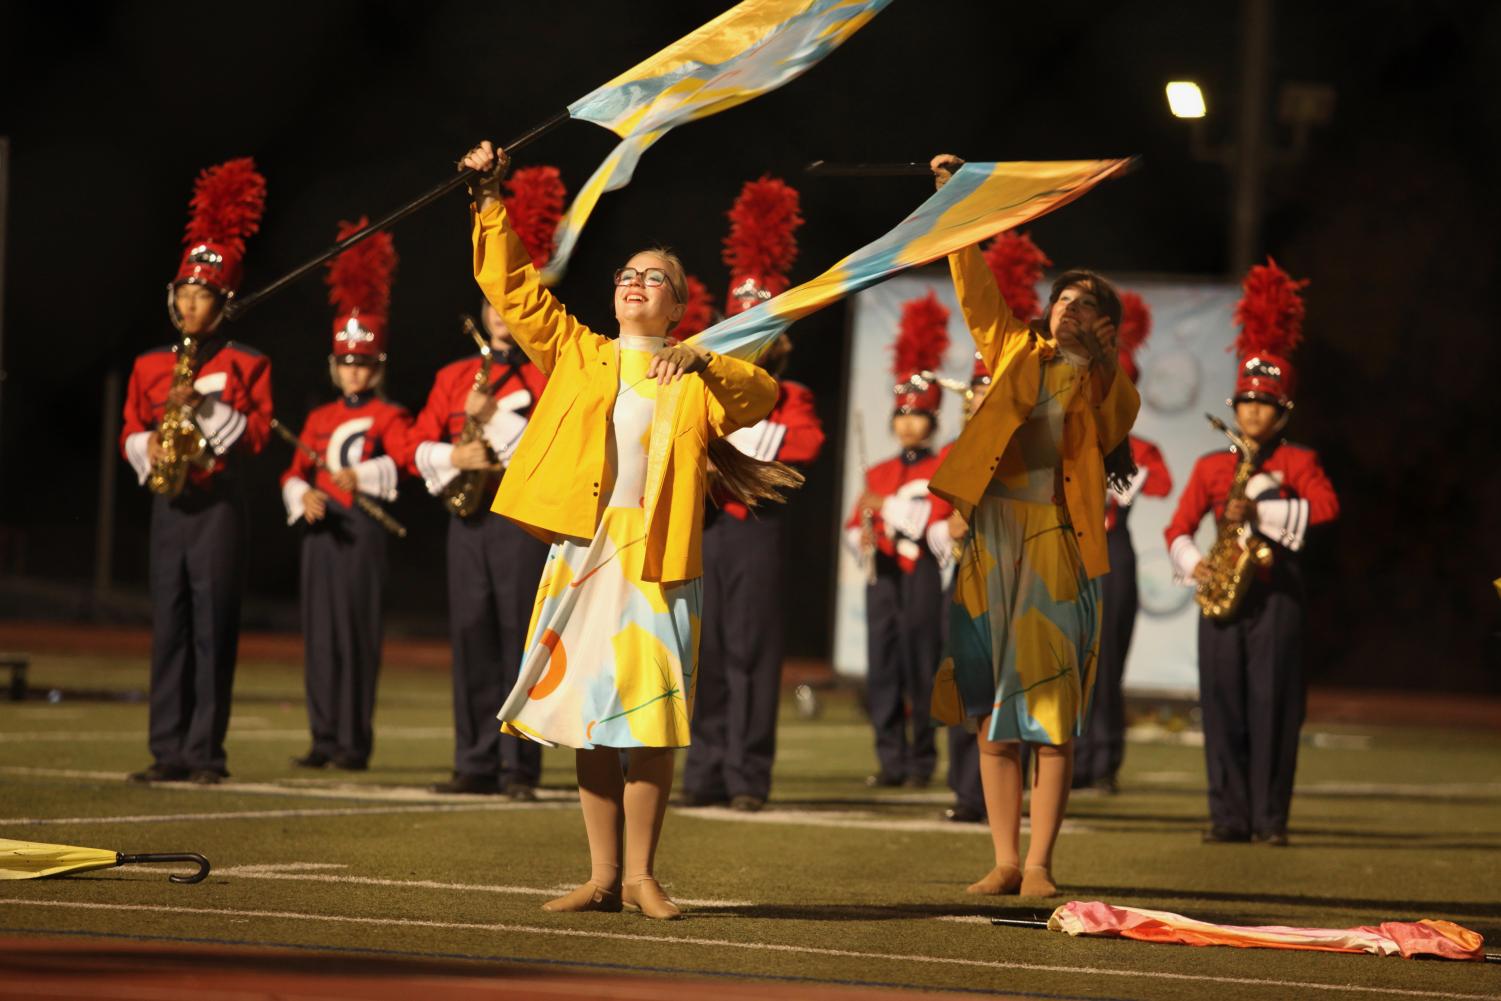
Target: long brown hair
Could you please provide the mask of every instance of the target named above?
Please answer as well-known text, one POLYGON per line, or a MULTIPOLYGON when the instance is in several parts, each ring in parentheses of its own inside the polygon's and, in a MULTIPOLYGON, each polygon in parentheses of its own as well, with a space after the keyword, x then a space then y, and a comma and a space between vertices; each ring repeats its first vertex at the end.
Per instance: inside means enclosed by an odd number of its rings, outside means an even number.
MULTIPOLYGON (((1111 282, 1099 274, 1090 270, 1076 268, 1065 271, 1054 280, 1048 300, 1041 317, 1033 321, 1033 329, 1046 338, 1052 339, 1051 318, 1053 308, 1067 287, 1078 286, 1085 288, 1095 297, 1100 311, 1118 327, 1121 321, 1123 309, 1119 294, 1111 282)), ((1128 435, 1104 456, 1104 468, 1109 486, 1125 490, 1138 470, 1131 451, 1128 435)), ((1125 378, 1124 374, 1118 371, 1116 377, 1125 378)))

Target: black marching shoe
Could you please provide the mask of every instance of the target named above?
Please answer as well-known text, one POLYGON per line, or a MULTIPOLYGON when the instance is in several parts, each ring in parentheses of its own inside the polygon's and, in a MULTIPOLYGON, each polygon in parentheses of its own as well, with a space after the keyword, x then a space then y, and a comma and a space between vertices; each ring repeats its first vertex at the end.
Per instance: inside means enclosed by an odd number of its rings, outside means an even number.
POLYGON ((692 809, 716 806, 726 806, 729 802, 729 797, 725 794, 706 794, 684 790, 670 800, 671 805, 680 808, 692 809))
POLYGON ((331 761, 332 766, 337 769, 345 771, 368 771, 368 760, 350 756, 340 755, 335 755, 331 761))
POLYGON ((901 777, 884 771, 880 771, 872 775, 867 776, 864 781, 867 788, 893 788, 902 786, 905 780, 901 777))
POLYGON ((433 784, 428 788, 431 792, 441 794, 491 795, 498 795, 501 790, 495 777, 455 773, 450 780, 433 784))
POLYGON ((1217 826, 1213 826, 1202 833, 1202 842, 1207 843, 1242 843, 1250 841, 1250 835, 1246 832, 1217 826))
POLYGON ((940 817, 946 821, 956 823, 983 823, 986 819, 985 813, 962 803, 956 803, 955 805, 944 810, 940 817))
POLYGON ((219 784, 229 777, 228 772, 212 769, 196 769, 189 774, 188 781, 198 785, 214 785, 219 784))
POLYGON ((190 770, 184 767, 156 762, 145 769, 127 775, 127 781, 136 784, 147 784, 159 782, 174 782, 187 780, 190 776, 190 770))
POLYGON ((730 801, 730 808, 735 811, 752 813, 761 811, 765 805, 766 799, 748 794, 740 794, 733 797, 730 801))
POLYGON ((514 802, 535 802, 539 799, 534 785, 525 781, 513 780, 506 782, 503 791, 504 795, 514 802))
POLYGON ((931 776, 910 775, 902 783, 906 788, 917 789, 926 789, 931 783, 931 776))
POLYGON ((1283 829, 1255 834, 1252 839, 1254 842, 1275 847, 1287 847, 1289 843, 1287 831, 1283 829))
POLYGON ((317 750, 311 750, 303 756, 291 758, 291 764, 296 767, 311 769, 323 769, 333 761, 331 757, 317 750))

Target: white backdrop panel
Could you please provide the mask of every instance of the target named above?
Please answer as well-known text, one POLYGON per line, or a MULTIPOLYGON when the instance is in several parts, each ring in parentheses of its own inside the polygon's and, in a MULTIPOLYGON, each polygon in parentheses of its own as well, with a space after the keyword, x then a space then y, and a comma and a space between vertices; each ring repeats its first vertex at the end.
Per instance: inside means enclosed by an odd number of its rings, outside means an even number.
MULTIPOLYGON (((1163 533, 1196 458, 1227 443, 1204 420, 1205 411, 1224 416, 1235 373, 1232 312, 1241 290, 1231 285, 1157 279, 1123 280, 1120 285, 1143 296, 1153 312, 1153 334, 1138 356, 1143 404, 1134 433, 1159 445, 1175 482, 1167 499, 1141 498, 1135 504, 1129 526, 1137 552, 1141 609, 1124 677, 1128 691, 1196 693, 1196 606, 1188 589, 1173 585, 1163 533)), ((901 275, 853 297, 849 380, 839 536, 860 491, 863 476, 855 435, 856 424, 863 427, 870 464, 890 457, 897 449, 888 429, 892 402, 891 348, 903 302, 933 290, 950 310, 950 340, 942 375, 968 380, 974 351, 945 268, 901 275)), ((835 668, 842 674, 862 677, 866 669, 864 586, 856 559, 841 545, 835 611, 835 668)), ((946 391, 936 443, 952 440, 961 428, 961 400, 946 391)), ((1213 538, 1213 525, 1207 518, 1198 531, 1199 544, 1206 551, 1213 538)), ((1038 290, 1045 299, 1048 282, 1038 290)))

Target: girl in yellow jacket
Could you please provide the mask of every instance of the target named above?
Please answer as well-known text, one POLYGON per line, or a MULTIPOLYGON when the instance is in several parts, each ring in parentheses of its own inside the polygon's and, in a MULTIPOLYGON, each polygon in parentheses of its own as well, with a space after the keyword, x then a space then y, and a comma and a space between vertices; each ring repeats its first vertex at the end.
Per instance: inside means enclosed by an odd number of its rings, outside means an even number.
POLYGON ((518 683, 499 711, 503 731, 544 743, 575 747, 580 800, 590 847, 591 879, 543 908, 550 911, 619 910, 625 905, 657 919, 679 916, 653 876, 653 861, 672 779, 675 747, 687 746, 699 632, 702 516, 709 442, 766 417, 778 397, 774 379, 753 365, 683 344, 668 346, 664 335, 682 316, 688 292, 681 262, 667 250, 637 252, 613 276, 618 339, 598 335, 571 316, 541 284, 529 256, 509 224, 497 189, 507 158, 485 141, 466 155, 460 167, 481 170, 473 222, 474 276, 490 303, 501 313, 519 346, 550 379, 499 487, 491 509, 552 544, 537 597, 518 683), (618 749, 628 749, 629 767, 622 777, 618 749))
MULTIPOLYGON (((931 492, 951 502, 971 527, 972 540, 956 573, 948 650, 935 679, 932 715, 943 722, 978 730, 982 783, 995 852, 994 869, 967 889, 972 893, 1050 896, 1057 892, 1051 874, 1052 852, 1071 786, 1073 738, 1081 729, 1095 675, 1099 624, 1099 577, 1109 570, 1104 526, 1106 481, 1129 477, 1132 465, 1126 439, 1140 403, 1131 380, 1118 376, 1114 328, 1120 317, 1120 299, 1107 281, 1088 271, 1066 271, 1055 283, 1044 315, 1034 328, 1013 316, 978 248, 970 247, 949 257, 957 297, 982 359, 993 375, 989 391, 929 483, 931 492), (1030 810, 1032 833, 1024 868, 1019 855, 1022 740, 1035 745, 1037 765, 1030 810)), ((931 163, 940 187, 963 162, 954 156, 938 156, 931 163)))

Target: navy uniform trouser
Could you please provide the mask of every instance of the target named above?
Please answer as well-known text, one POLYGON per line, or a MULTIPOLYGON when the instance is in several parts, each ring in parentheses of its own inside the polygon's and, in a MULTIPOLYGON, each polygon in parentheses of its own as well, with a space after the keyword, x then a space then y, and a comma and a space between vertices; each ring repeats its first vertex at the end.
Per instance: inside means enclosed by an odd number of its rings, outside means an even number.
POLYGON ((163 766, 226 772, 224 741, 230 714, 246 568, 248 521, 244 493, 228 473, 221 473, 204 488, 189 484, 178 498, 154 497, 149 542, 149 579, 153 627, 149 708, 149 747, 155 761, 163 766))
POLYGON ((1116 525, 1107 535, 1110 570, 1102 579, 1102 617, 1097 672, 1083 733, 1075 739, 1073 785, 1084 786, 1114 778, 1121 766, 1125 747, 1125 705, 1123 691, 1123 675, 1139 607, 1135 551, 1122 512, 1116 525))
POLYGON ((711 511, 703 533, 703 609, 691 736, 682 783, 688 793, 708 799, 746 795, 765 800, 769 795, 774 757, 783 653, 783 524, 777 515, 741 519, 711 511))
POLYGON ((1286 830, 1293 789, 1299 739, 1306 701, 1302 656, 1304 610, 1301 584, 1294 567, 1279 565, 1271 582, 1256 582, 1235 619, 1221 623, 1201 617, 1198 636, 1200 696, 1204 735, 1211 824, 1237 833, 1270 834, 1286 830))
POLYGON ((454 771, 459 774, 536 785, 541 775, 541 745, 500 734, 497 714, 517 680, 532 610, 549 547, 505 518, 483 510, 469 518, 450 517, 447 557, 455 733, 454 771))
POLYGON ((936 741, 929 715, 932 686, 942 648, 944 596, 938 563, 925 551, 911 573, 902 572, 895 560, 879 554, 877 580, 866 588, 867 641, 867 700, 876 740, 876 752, 881 772, 896 778, 930 779, 936 764, 936 741))
POLYGON ((383 632, 383 595, 387 577, 387 531, 361 510, 349 509, 330 498, 324 519, 307 527, 302 541, 301 602, 305 649, 305 683, 313 752, 359 763, 367 762, 373 747, 373 717, 383 632))

